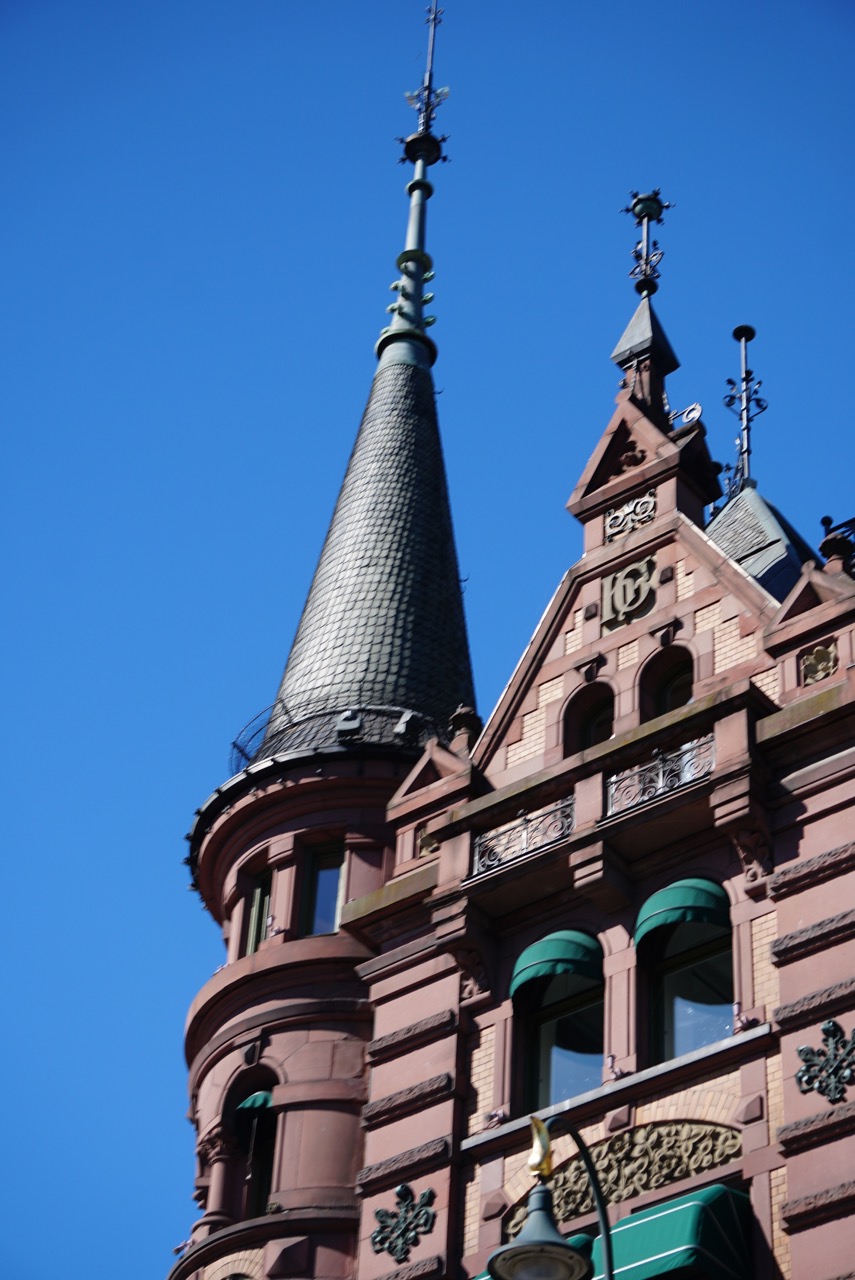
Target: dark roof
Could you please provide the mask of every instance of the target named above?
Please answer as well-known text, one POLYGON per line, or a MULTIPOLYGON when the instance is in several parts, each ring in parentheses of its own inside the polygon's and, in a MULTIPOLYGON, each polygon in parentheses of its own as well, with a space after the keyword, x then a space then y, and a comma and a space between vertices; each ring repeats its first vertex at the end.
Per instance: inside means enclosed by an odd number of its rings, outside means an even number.
POLYGON ((430 370, 412 364, 383 362, 376 373, 369 399, 259 755, 353 743, 417 743, 435 734, 445 738, 450 717, 460 704, 474 706, 474 694, 457 559, 430 370), (343 712, 360 712, 358 729, 341 722, 343 712), (401 718, 408 712, 417 713, 408 723, 401 718))
POLYGON ((735 561, 775 598, 782 602, 799 577, 804 563, 809 560, 818 561, 818 556, 785 518, 749 484, 727 503, 711 520, 706 529, 707 535, 729 558, 735 561))
POLYGON ((637 357, 650 356, 663 378, 680 367, 676 356, 649 299, 646 295, 640 301, 634 314, 612 353, 611 359, 621 367, 626 369, 637 357))

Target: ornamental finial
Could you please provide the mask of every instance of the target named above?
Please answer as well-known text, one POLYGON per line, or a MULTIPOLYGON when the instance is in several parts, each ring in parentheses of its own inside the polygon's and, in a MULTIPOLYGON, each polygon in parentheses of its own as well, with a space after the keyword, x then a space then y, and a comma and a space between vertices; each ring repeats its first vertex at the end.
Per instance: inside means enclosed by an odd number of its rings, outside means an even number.
POLYGON ((757 394, 763 382, 755 381, 753 372, 747 365, 747 346, 756 336, 756 330, 750 325, 739 325, 733 331, 733 338, 740 343, 741 374, 739 384, 733 379, 727 379, 728 392, 723 399, 724 405, 740 418, 741 424, 740 436, 737 441, 738 459, 735 467, 726 466, 726 497, 731 500, 750 482, 751 427, 755 418, 767 410, 768 405, 766 400, 757 394))
POLYGON ((435 0, 426 10, 427 15, 426 22, 429 28, 428 48, 426 68, 422 85, 416 90, 405 94, 407 101, 418 113, 418 135, 430 134, 437 108, 448 98, 449 90, 446 86, 435 89, 433 83, 433 68, 436 28, 441 25, 443 9, 438 8, 435 0))
POLYGON ((621 211, 632 215, 635 219, 635 226, 641 228, 641 238, 631 252, 635 263, 629 274, 634 281, 637 292, 643 296, 650 296, 657 291, 659 275, 658 265, 664 255, 656 239, 651 241, 649 231, 651 222, 663 226, 662 214, 675 205, 661 199, 661 189, 657 188, 648 193, 630 192, 631 202, 621 211))

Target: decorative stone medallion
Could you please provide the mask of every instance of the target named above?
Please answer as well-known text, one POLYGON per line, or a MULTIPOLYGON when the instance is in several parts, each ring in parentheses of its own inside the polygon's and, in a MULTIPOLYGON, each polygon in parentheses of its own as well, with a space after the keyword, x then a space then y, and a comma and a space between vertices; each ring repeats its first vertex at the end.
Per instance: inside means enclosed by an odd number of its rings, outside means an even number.
POLYGON ((610 542, 627 534, 651 521, 656 513, 656 495, 653 489, 646 494, 632 499, 619 508, 606 511, 604 521, 604 534, 606 542, 610 542))
POLYGON ((655 559, 651 555, 602 578, 602 625, 604 630, 610 631, 650 611, 655 603, 655 590, 654 583, 655 559))
POLYGON ((838 665, 838 657, 836 641, 830 640, 803 652, 799 656, 799 667, 802 685, 808 686, 828 678, 836 672, 838 665))

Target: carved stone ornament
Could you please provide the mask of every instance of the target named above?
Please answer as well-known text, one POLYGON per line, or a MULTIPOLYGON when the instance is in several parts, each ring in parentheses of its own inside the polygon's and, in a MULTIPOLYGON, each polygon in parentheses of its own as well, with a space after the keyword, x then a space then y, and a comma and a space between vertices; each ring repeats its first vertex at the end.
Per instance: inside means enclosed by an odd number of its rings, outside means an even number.
POLYGON ((461 971, 460 976, 460 995, 461 1001, 472 1000, 489 992, 490 984, 486 966, 480 952, 474 948, 455 947, 453 953, 461 971))
POLYGON ((656 495, 653 489, 646 494, 632 499, 619 508, 606 511, 604 521, 605 542, 610 542, 627 534, 651 521, 656 513, 656 495))
POLYGON ((801 681, 804 686, 808 686, 828 678, 836 672, 838 667, 838 657, 836 641, 832 640, 799 654, 799 665, 801 681))
MULTIPOLYGON (((710 1122, 655 1122, 620 1133, 592 1147, 591 1154, 607 1203, 617 1203, 729 1163, 741 1155, 741 1134, 736 1130, 710 1122)), ((556 1171, 549 1183, 553 1193, 556 1221, 565 1223, 594 1209, 590 1182, 580 1157, 576 1156, 556 1171)), ((517 1235, 527 1217, 526 1202, 522 1201, 514 1207, 504 1230, 509 1240, 517 1235)))
POLYGON ((604 630, 609 631, 650 611, 655 602, 654 572, 656 563, 653 557, 647 557, 602 578, 602 625, 604 630))
POLYGON ((768 841, 764 833, 758 829, 742 828, 731 832, 731 839, 742 863, 747 886, 758 884, 772 871, 772 861, 768 841))
POLYGON ((629 434, 622 449, 616 457, 609 478, 617 477, 642 464, 646 459, 646 451, 638 445, 633 437, 629 434))
POLYGON ((422 1192, 417 1202, 411 1187, 407 1184, 401 1184, 395 1189, 397 1212, 383 1209, 374 1210, 379 1225, 371 1235, 371 1242, 375 1255, 386 1251, 400 1265, 409 1259, 411 1249, 418 1244, 421 1236, 432 1232, 437 1214, 431 1207, 435 1198, 435 1190, 428 1188, 422 1192))
POLYGON ((214 1129, 203 1137, 199 1142, 197 1149, 200 1157, 208 1165, 217 1161, 231 1159, 239 1153, 240 1149, 231 1134, 222 1129, 214 1129))
POLYGON ((823 1049, 814 1049, 808 1046, 799 1047, 797 1052, 804 1065, 796 1072, 796 1083, 801 1093, 817 1092, 833 1104, 844 1101, 847 1087, 852 1084, 855 1077, 855 1030, 848 1041, 840 1024, 833 1020, 826 1020, 821 1027, 823 1049))

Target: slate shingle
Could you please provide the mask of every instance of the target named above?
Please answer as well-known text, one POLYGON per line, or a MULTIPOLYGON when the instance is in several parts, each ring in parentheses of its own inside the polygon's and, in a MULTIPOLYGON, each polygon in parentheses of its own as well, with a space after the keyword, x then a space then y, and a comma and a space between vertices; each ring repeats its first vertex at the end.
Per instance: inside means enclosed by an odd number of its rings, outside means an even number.
POLYGON ((474 694, 459 575, 431 373, 426 369, 403 363, 386 365, 378 369, 259 756, 336 742, 335 719, 349 708, 375 708, 363 717, 362 742, 392 742, 392 730, 404 711, 415 711, 423 720, 421 739, 436 731, 444 736, 450 716, 460 704, 474 706, 474 694))

